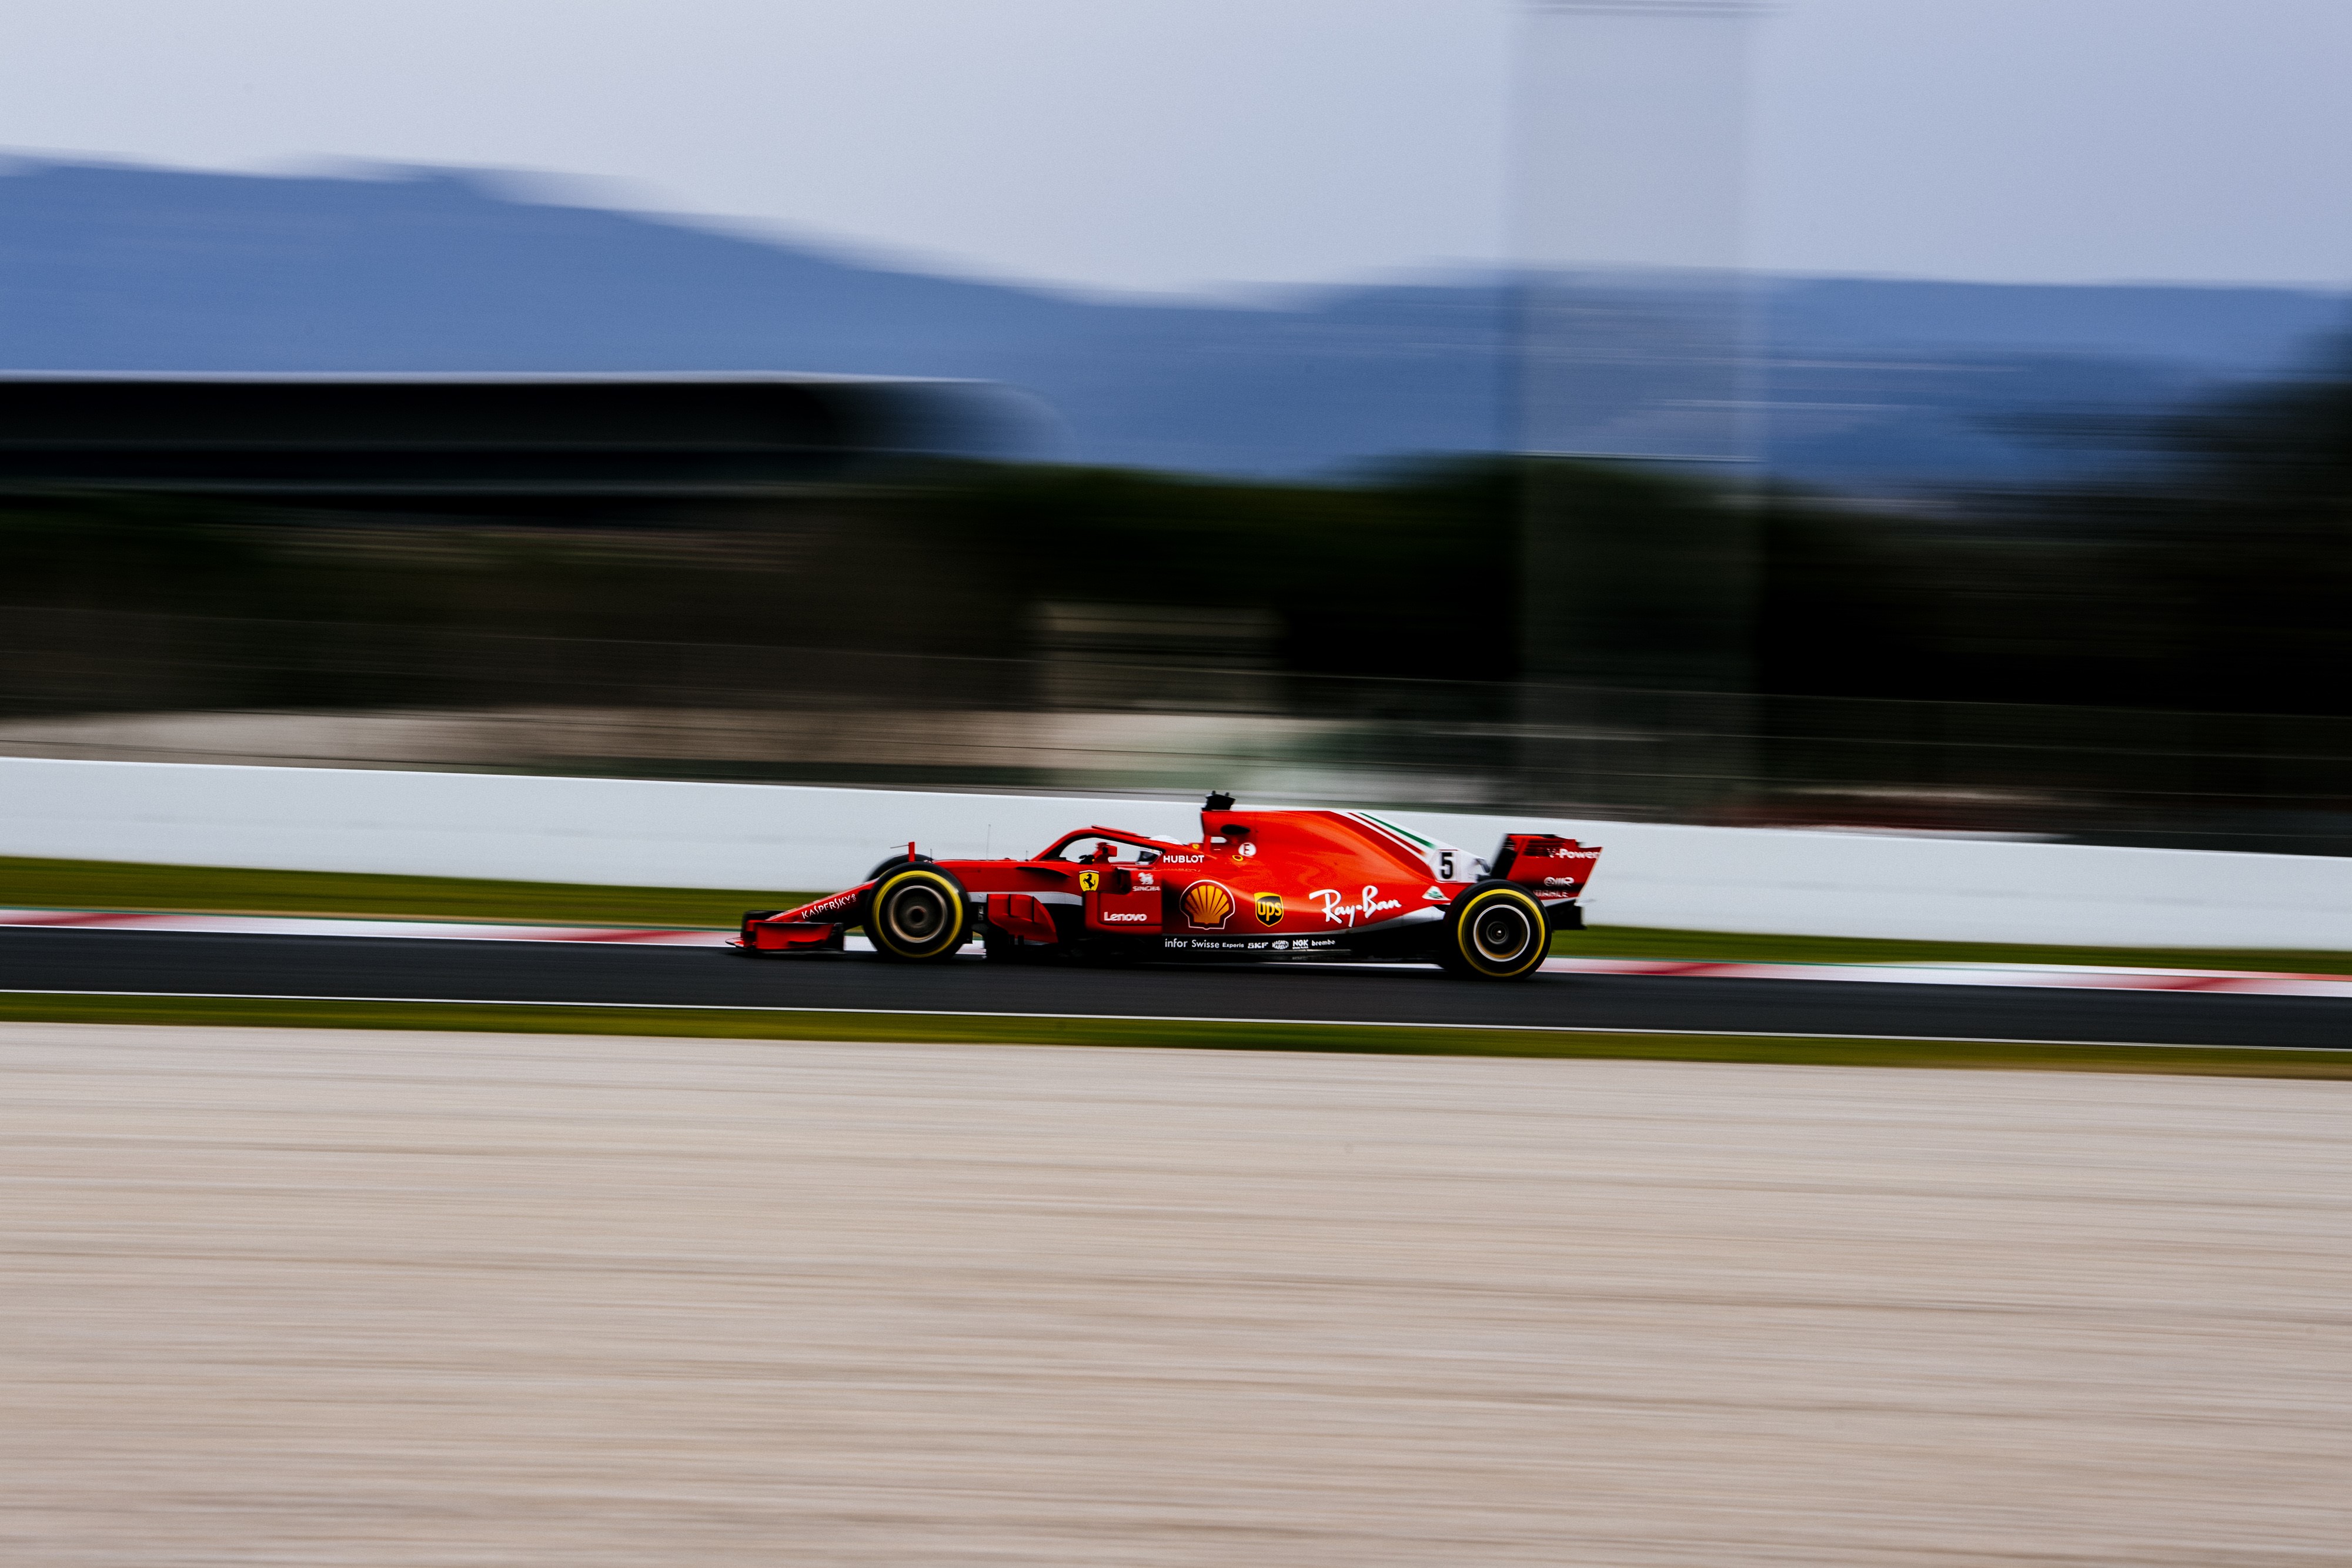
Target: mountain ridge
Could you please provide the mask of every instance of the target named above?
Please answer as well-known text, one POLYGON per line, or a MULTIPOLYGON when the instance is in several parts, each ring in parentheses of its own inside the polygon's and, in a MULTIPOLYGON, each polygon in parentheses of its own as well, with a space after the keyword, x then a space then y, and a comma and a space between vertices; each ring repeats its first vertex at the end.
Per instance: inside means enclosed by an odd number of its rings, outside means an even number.
MULTIPOLYGON (((484 177, 435 171, 392 178, 225 174, 23 161, 0 173, 0 366, 28 371, 791 371, 975 378, 1024 388, 1055 409, 1062 432, 1039 456, 1091 464, 1281 477, 1330 475, 1402 456, 1495 451, 1506 442, 1513 288, 1509 280, 1378 283, 1290 292, 1278 303, 1097 298, 871 264, 818 248, 656 215, 517 199, 484 177)), ((2016 427, 2054 409, 2150 413, 2236 379, 2290 371, 2315 338, 2343 325, 2344 297, 2314 291, 2186 286, 2017 286, 1868 279, 1763 279, 1758 288, 1773 472, 1804 482, 1863 490, 2044 476, 2089 459, 2018 435, 2016 427)))

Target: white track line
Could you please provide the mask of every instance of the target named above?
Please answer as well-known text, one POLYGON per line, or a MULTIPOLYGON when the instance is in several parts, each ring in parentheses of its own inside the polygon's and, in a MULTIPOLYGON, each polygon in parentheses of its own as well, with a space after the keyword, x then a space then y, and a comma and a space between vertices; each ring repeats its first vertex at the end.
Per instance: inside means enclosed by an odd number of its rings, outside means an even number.
POLYGON ((1717 1029, 1471 1022, 993 1011, 969 1009, 862 1009, 811 1006, 364 997, 236 993, 0 988, 0 996, 77 997, 158 1000, 243 1000, 497 1008, 587 1009, 628 1011, 932 1018, 1048 1022, 1140 1022, 1275 1027, 1391 1029, 1676 1038, 1801 1040, 2072 1047, 2098 1049, 2264 1051, 2295 1053, 2335 1051, 2347 1048, 2331 1046, 2233 1045, 2049 1038, 1717 1029))
POLYGON ((0 909, 0 926, 215 934, 677 946, 716 947, 731 938, 733 932, 669 928, 625 928, 387 919, 382 920, 60 910, 0 909))
POLYGON ((1554 957, 1544 963, 1546 972, 1575 974, 1622 974, 1661 977, 2009 988, 2063 988, 2293 996, 2352 998, 2352 977, 2260 971, 2201 970, 1991 963, 1787 964, 1698 963, 1655 960, 1554 957))
MULTIPOLYGON (((1542 966, 1548 973, 2004 988, 2121 990, 2352 998, 2352 977, 2277 972, 1986 963, 1769 964, 1609 958, 1552 957, 1542 966)), ((509 924, 0 908, 0 926, 217 934, 720 947, 732 938, 733 932, 672 928, 617 928, 509 924)), ((851 936, 851 951, 871 951, 863 936, 851 936)))

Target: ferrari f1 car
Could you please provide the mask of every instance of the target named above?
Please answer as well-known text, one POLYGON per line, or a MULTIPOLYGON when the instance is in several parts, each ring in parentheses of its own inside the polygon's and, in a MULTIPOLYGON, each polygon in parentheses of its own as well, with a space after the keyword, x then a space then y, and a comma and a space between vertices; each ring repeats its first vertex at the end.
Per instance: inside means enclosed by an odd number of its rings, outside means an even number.
POLYGON ((1534 973, 1549 951, 1552 933, 1582 927, 1580 902, 1601 851, 1557 835, 1507 833, 1490 862, 1360 811, 1325 810, 1236 810, 1230 795, 1211 794, 1202 813, 1200 841, 1182 844, 1117 829, 1092 826, 1066 833, 1027 860, 932 860, 911 843, 856 886, 791 910, 747 912, 735 947, 753 955, 842 951, 849 928, 862 927, 877 956, 907 964, 947 960, 976 940, 992 961, 1381 961, 1437 964, 1459 975, 1504 980, 1534 973))

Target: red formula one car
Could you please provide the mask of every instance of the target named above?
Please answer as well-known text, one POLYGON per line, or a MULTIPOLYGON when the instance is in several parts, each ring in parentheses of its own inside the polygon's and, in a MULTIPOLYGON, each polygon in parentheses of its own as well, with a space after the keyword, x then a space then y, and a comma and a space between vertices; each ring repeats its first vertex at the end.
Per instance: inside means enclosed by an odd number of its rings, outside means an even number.
POLYGON ((878 956, 905 963, 946 960, 977 939, 992 960, 1070 959, 1104 962, 1210 960, 1433 962, 1464 976, 1507 979, 1533 973, 1548 953, 1552 932, 1582 927, 1580 900, 1601 850, 1546 833, 1507 834, 1492 863, 1360 811, 1317 810, 1235 810, 1231 796, 1211 794, 1202 816, 1201 841, 1179 844, 1103 826, 1072 831, 1030 859, 933 861, 910 845, 857 886, 792 910, 747 912, 736 947, 754 955, 842 950, 849 927, 861 926, 878 956))

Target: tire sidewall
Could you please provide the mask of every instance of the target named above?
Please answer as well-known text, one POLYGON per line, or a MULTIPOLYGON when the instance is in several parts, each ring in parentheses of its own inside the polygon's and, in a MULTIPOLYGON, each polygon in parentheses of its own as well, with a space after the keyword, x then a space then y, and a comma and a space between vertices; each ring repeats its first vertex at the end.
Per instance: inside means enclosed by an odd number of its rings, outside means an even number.
POLYGON ((1460 975, 1489 979, 1514 979, 1535 973, 1549 952, 1549 930, 1540 904, 1523 889, 1508 882, 1494 881, 1479 883, 1457 899, 1450 909, 1442 939, 1441 964, 1460 975), (1498 965, 1478 949, 1473 936, 1476 915, 1500 899, 1519 906, 1533 930, 1529 947, 1507 964, 1498 965))
POLYGON ((969 937, 971 915, 964 889, 955 878, 929 862, 901 864, 887 872, 866 896, 862 924, 877 955, 897 962, 937 962, 953 956, 969 937), (883 911, 900 891, 917 883, 937 888, 952 911, 948 925, 938 938, 919 946, 910 946, 890 933, 883 911))

